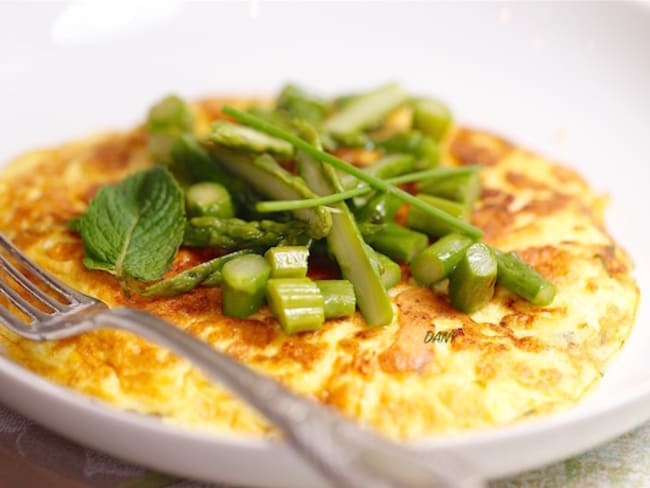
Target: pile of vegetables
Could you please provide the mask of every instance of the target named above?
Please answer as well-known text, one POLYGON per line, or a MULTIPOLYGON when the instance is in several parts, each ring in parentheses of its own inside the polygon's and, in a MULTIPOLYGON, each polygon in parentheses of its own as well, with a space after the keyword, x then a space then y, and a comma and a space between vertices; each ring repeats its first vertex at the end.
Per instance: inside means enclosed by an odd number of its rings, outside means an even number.
POLYGON ((504 253, 480 242, 482 231, 470 224, 473 205, 481 192, 478 166, 440 167, 440 142, 451 124, 451 112, 437 100, 413 97, 394 83, 369 92, 326 100, 289 84, 281 91, 272 109, 254 105, 244 112, 225 105, 222 112, 230 118, 214 121, 208 134, 196 135, 190 106, 176 96, 166 97, 151 108, 146 125, 150 150, 157 166, 131 175, 117 185, 102 188, 74 227, 82 234, 86 267, 112 272, 125 288, 149 296, 176 296, 199 286, 222 286, 222 312, 229 317, 245 317, 255 313, 265 302, 287 334, 320 328, 326 319, 351 315, 357 307, 369 326, 388 325, 394 317, 387 291, 401 281, 401 264, 409 265, 412 277, 422 286, 433 287, 447 278, 450 301, 456 309, 471 314, 491 300, 497 282, 535 305, 544 306, 554 300, 555 287, 513 253, 504 253), (180 246, 219 248, 221 256, 157 282, 169 270, 180 246), (310 255, 324 256, 340 271, 341 279, 319 281, 308 278, 310 255), (377 158, 359 167, 334 155, 351 148, 372 152, 377 158), (387 122, 401 114, 402 123, 387 122))

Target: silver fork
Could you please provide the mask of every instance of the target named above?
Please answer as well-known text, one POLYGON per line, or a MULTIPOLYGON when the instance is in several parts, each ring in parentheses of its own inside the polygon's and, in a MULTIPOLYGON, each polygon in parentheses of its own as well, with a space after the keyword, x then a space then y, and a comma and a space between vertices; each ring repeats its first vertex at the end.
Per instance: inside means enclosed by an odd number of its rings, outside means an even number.
POLYGON ((387 440, 342 417, 327 407, 292 393, 277 382, 261 375, 166 321, 144 312, 127 308, 110 309, 102 302, 68 287, 37 266, 0 233, 0 247, 52 293, 45 292, 0 252, 0 267, 42 307, 37 307, 0 279, 0 292, 31 321, 27 322, 0 304, 0 322, 18 335, 36 341, 57 340, 101 328, 125 330, 150 340, 189 360, 208 376, 248 403, 283 432, 287 440, 299 455, 335 486, 357 488, 420 488, 436 486, 470 488, 484 485, 466 462, 448 454, 436 454, 435 462, 418 460, 416 453, 387 440), (55 297, 57 292, 65 301, 55 297))

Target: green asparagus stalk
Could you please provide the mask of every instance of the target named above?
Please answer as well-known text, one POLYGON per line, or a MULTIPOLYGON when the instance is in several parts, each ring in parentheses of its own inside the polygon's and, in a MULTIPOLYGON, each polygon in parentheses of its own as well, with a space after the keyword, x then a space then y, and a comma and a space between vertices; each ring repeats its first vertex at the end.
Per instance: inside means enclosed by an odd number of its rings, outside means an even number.
MULTIPOLYGON (((384 180, 408 173, 411 173, 414 169, 415 160, 410 154, 391 154, 381 158, 373 164, 363 168, 363 171, 373 176, 384 180)), ((344 173, 338 176, 343 187, 347 190, 359 187, 365 187, 365 183, 361 182, 356 178, 348 174, 344 173)))
POLYGON ((391 258, 406 263, 410 263, 412 259, 428 245, 429 240, 427 235, 422 233, 405 228, 398 224, 390 222, 385 225, 384 230, 368 242, 374 249, 391 258))
POLYGON ((305 246, 278 246, 267 250, 265 257, 271 266, 271 278, 306 278, 308 267, 309 249, 305 246))
POLYGON ((261 153, 268 152, 279 156, 290 157, 293 153, 293 147, 288 142, 268 135, 264 133, 248 127, 221 120, 213 122, 210 132, 207 137, 209 141, 233 149, 261 153))
POLYGON ((379 274, 383 285, 386 290, 388 290, 393 287, 401 281, 401 269, 399 265, 387 256, 370 248, 372 263, 379 274))
POLYGON ((437 100, 429 98, 417 98, 412 101, 413 113, 413 122, 414 128, 438 141, 442 138, 452 122, 452 115, 448 107, 437 100))
POLYGON ((385 224, 383 223, 361 222, 357 221, 357 227, 363 238, 366 242, 373 239, 385 229, 385 224))
POLYGON ((415 168, 415 160, 413 156, 409 154, 398 154, 385 155, 379 159, 373 164, 363 168, 363 171, 378 178, 387 179, 413 172, 415 168))
POLYGON ((348 104, 335 113, 325 121, 324 129, 336 135, 345 135, 355 133, 376 125, 390 112, 408 100, 408 93, 397 84, 389 84, 362 95, 358 96, 348 104))
MULTIPOLYGON (((407 216, 407 223, 408 227, 418 230, 432 236, 443 236, 456 230, 452 226, 435 218, 431 217, 416 207, 410 207, 407 216)), ((418 194, 417 199, 421 200, 445 213, 465 222, 469 222, 471 215, 471 206, 425 194, 418 194)))
POLYGON ((358 222, 367 222, 378 223, 389 222, 393 220, 398 211, 404 203, 393 195, 382 193, 377 193, 364 205, 356 212, 356 215, 358 222))
POLYGON ((222 290, 222 310, 224 315, 239 318, 246 317, 257 311, 262 305, 271 268, 267 261, 261 256, 254 254, 250 254, 229 260, 222 268, 223 281, 222 290))
POLYGON ((193 120, 192 115, 188 106, 180 97, 173 95, 169 95, 156 103, 149 109, 146 125, 149 149, 155 161, 166 165, 170 163, 171 150, 173 145, 177 138, 186 133, 191 133, 193 129, 193 120))
POLYGON ((301 222, 292 221, 288 222, 279 222, 270 220, 252 221, 245 221, 237 218, 225 219, 213 217, 196 217, 189 220, 186 226, 183 245, 191 247, 213 247, 227 249, 240 249, 250 247, 261 249, 283 244, 290 245, 305 245, 308 241, 305 225, 301 222))
POLYGON ((438 165, 440 160, 440 149, 436 141, 417 131, 411 131, 403 133, 399 133, 387 139, 379 140, 374 141, 375 146, 389 153, 407 153, 412 154, 415 158, 414 167, 419 170, 432 168, 438 165))
POLYGON ((473 243, 472 239, 460 234, 452 233, 443 237, 417 255, 410 263, 410 268, 411 274, 419 284, 426 286, 432 286, 440 281, 450 275, 469 247, 473 243))
POLYGON ((451 175, 439 178, 433 178, 426 180, 422 180, 416 183, 416 187, 417 191, 423 193, 467 204, 472 206, 479 196, 481 191, 479 174, 476 172, 467 174, 451 175))
POLYGON ((307 92, 299 87, 288 83, 282 90, 277 99, 277 108, 285 111, 293 118, 301 119, 313 124, 320 124, 323 120, 329 108, 328 103, 323 99, 307 92))
MULTIPOLYGON (((368 325, 373 326, 387 325, 393 320, 393 312, 391 304, 378 272, 373 266, 370 253, 360 233, 355 220, 345 203, 339 203, 334 205, 340 212, 332 215, 333 226, 327 239, 330 252, 335 258, 341 270, 343 277, 351 282, 354 288, 359 308, 368 325)), ((332 168, 322 165, 305 152, 298 151, 298 168, 300 173, 310 187, 317 193, 321 195, 330 194, 340 189, 336 176, 332 168)))
POLYGON ((457 309, 466 313, 472 313, 483 307, 493 297, 497 274, 497 262, 494 254, 488 246, 482 243, 474 243, 469 247, 449 278, 449 286, 448 290, 452 305, 457 309))
POLYGON ((207 216, 225 218, 229 218, 234 217, 234 210, 231 198, 229 193, 224 186, 213 182, 203 182, 192 185, 186 192, 186 207, 188 215, 192 217, 198 217, 207 216))
POLYGON ((179 295, 187 292, 201 285, 206 286, 215 286, 221 284, 222 277, 221 272, 223 265, 231 259, 251 253, 251 250, 241 250, 219 257, 213 259, 188 269, 174 276, 167 278, 144 289, 141 294, 148 297, 159 296, 164 296, 166 297, 179 295))
POLYGON ((347 280, 317 280, 314 282, 318 287, 322 294, 324 302, 324 311, 325 319, 339 318, 351 315, 355 312, 356 304, 356 299, 353 286, 351 282, 347 280))
POLYGON ((325 319, 323 295, 316 283, 307 278, 273 278, 268 281, 266 289, 267 302, 271 311, 287 334, 291 334, 299 332, 318 330, 323 324, 325 319))
POLYGON ((492 248, 493 251, 496 256, 498 267, 497 282, 512 292, 538 306, 546 306, 551 304, 556 294, 556 286, 542 276, 532 267, 526 263, 514 252, 505 253, 499 250, 492 248))
MULTIPOLYGON (((301 178, 293 175, 280 166, 272 157, 266 154, 251 160, 246 157, 239 155, 220 147, 213 147, 214 153, 227 169, 250 184, 258 191, 268 197, 280 200, 287 200, 309 198, 313 198, 317 196, 305 183, 301 178)), ((332 219, 329 211, 323 207, 319 207, 297 209, 292 212, 296 218, 306 223, 309 236, 315 239, 321 239, 329 233, 332 225, 332 219)))
POLYGON ((360 169, 314 146, 308 142, 284 130, 256 117, 229 106, 224 106, 223 112, 250 126, 291 143, 295 148, 299 149, 313 158, 327 165, 346 172, 367 183, 375 189, 381 191, 395 195, 413 207, 422 210, 425 215, 432 217, 447 225, 454 231, 461 232, 477 240, 483 234, 481 230, 445 212, 440 210, 424 201, 393 185, 366 173, 360 169))

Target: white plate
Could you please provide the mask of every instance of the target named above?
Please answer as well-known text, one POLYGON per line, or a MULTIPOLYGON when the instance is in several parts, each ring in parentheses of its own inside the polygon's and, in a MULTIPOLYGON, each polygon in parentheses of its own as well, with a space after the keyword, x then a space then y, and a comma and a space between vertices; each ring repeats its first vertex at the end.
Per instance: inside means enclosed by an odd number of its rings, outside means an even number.
MULTIPOLYGON (((650 242, 646 214, 650 206, 650 10, 643 4, 624 3, 520 4, 449 4, 273 3, 183 4, 159 1, 146 3, 0 4, 0 161, 28 148, 56 143, 107 127, 127 127, 140 121, 149 103, 171 89, 189 97, 211 93, 273 93, 287 78, 327 92, 372 86, 396 78, 413 91, 436 94, 451 103, 460 122, 490 129, 577 168, 598 189, 614 196, 608 216, 609 228, 635 258, 642 295, 650 292, 650 242)), ((3 402, 64 435, 117 456, 161 470, 201 479, 265 486, 321 486, 314 474, 302 465, 286 446, 261 440, 211 436, 168 426, 155 419, 118 411, 102 403, 50 384, 0 357, 0 388, 3 402)), ((584 402, 570 412, 505 428, 430 440, 416 445, 426 457, 446 449, 472 460, 486 477, 508 474, 561 459, 616 436, 650 418, 650 320, 643 300, 635 328, 624 350, 598 387, 584 402)))

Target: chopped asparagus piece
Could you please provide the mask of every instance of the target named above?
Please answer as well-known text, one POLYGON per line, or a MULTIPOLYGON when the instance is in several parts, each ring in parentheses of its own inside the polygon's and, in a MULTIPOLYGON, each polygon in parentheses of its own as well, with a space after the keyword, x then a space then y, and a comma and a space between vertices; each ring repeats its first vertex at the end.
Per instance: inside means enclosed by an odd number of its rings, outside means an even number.
MULTIPOLYGON (((412 155, 406 154, 391 154, 381 158, 371 165, 363 168, 363 171, 375 177, 385 180, 389 180, 403 174, 410 173, 414 170, 415 161, 412 155)), ((344 173, 338 176, 344 188, 349 191, 351 189, 365 187, 365 184, 349 174, 344 173)), ((364 199, 358 199, 361 200, 360 206, 364 203, 364 199)))
POLYGON ((375 146, 390 153, 406 153, 411 154, 415 157, 414 168, 420 170, 433 168, 439 164, 440 158, 440 148, 436 141, 429 137, 417 131, 410 131, 403 133, 399 133, 387 139, 379 140, 374 141, 375 146))
POLYGON ((251 128, 225 121, 221 120, 213 122, 210 132, 207 137, 211 142, 234 149, 262 153, 269 152, 279 156, 290 157, 293 153, 293 147, 287 142, 251 128))
POLYGON ((149 149, 155 161, 164 164, 170 164, 171 149, 177 138, 186 133, 191 133, 193 129, 193 120, 192 115, 188 106, 181 98, 175 95, 169 95, 156 103, 149 109, 146 126, 148 134, 148 141, 149 149))
POLYGON ((467 204, 471 206, 477 199, 481 192, 480 179, 478 172, 466 174, 450 175, 439 178, 434 178, 417 182, 416 187, 417 191, 423 193, 467 204))
POLYGON ((497 282, 512 292, 538 306, 546 306, 552 303, 556 293, 556 288, 554 284, 547 280, 532 267, 526 263, 514 252, 505 253, 496 249, 492 249, 496 256, 498 267, 497 282))
POLYGON ((194 217, 209 216, 213 217, 230 218, 234 216, 234 210, 231 198, 229 193, 224 186, 213 182, 203 182, 192 185, 186 192, 186 206, 188 215, 194 217))
POLYGON ((413 156, 409 154, 401 154, 397 153, 384 156, 379 159, 373 164, 364 168, 363 171, 376 177, 383 179, 393 178, 400 175, 413 172, 415 168, 415 160, 413 156))
MULTIPOLYGON (((407 216, 407 223, 408 227, 421 231, 432 236, 443 236, 456 230, 451 226, 435 217, 425 214, 420 208, 410 207, 407 216)), ((448 215, 467 223, 470 221, 471 213, 471 206, 425 194, 418 194, 417 198, 438 209, 448 215)))
POLYGON ((326 120, 324 126, 325 130, 336 135, 345 135, 355 133, 378 124, 388 113, 407 101, 409 94, 397 84, 388 84, 363 95, 358 96, 326 120))
POLYGON ((380 276, 383 286, 387 290, 398 284, 401 280, 401 269, 399 265, 387 256, 377 251, 373 251, 373 266, 375 266, 380 276))
POLYGON ((428 98, 418 98, 412 101, 413 113, 413 122, 414 128, 420 131, 438 141, 442 138, 450 125, 452 121, 452 115, 448 107, 437 100, 428 98))
POLYGON ((429 240, 427 235, 422 233, 405 228, 398 224, 391 222, 385 225, 384 230, 368 242, 373 248, 393 259, 406 263, 410 263, 413 258, 428 245, 429 240))
POLYGON ((271 266, 271 278, 306 278, 308 267, 309 249, 305 246, 278 246, 267 250, 265 257, 271 266))
POLYGON ((277 108, 285 111, 295 118, 302 119, 313 124, 318 124, 322 122, 329 108, 327 102, 319 97, 309 93, 294 85, 288 84, 282 90, 277 101, 277 108))
POLYGON ((307 278, 273 278, 268 280, 266 288, 266 295, 270 310, 287 334, 291 334, 299 332, 318 330, 323 324, 325 319, 323 295, 316 283, 307 278))
POLYGON ((315 283, 319 288, 323 296, 324 304, 324 313, 326 319, 345 317, 351 315, 355 312, 356 304, 356 299, 353 286, 351 282, 347 280, 316 280, 315 283))
POLYGON ((371 198, 370 198, 366 204, 358 210, 356 214, 358 222, 365 222, 378 223, 389 222, 393 220, 398 211, 404 203, 393 195, 382 193, 378 193, 371 198))
POLYGON ((222 310, 224 315, 241 318, 246 317, 257 311, 262 305, 271 268, 267 261, 261 256, 254 254, 249 254, 228 261, 222 268, 223 281, 222 290, 222 310))
POLYGON ((410 263, 410 268, 411 274, 419 284, 426 286, 432 286, 448 276, 452 272, 467 250, 474 241, 468 237, 460 234, 452 233, 443 237, 417 255, 410 263))
POLYGON ((488 246, 482 243, 474 243, 468 248, 449 278, 449 297, 454 308, 466 313, 472 313, 483 307, 493 297, 497 274, 497 262, 494 254, 488 246))

